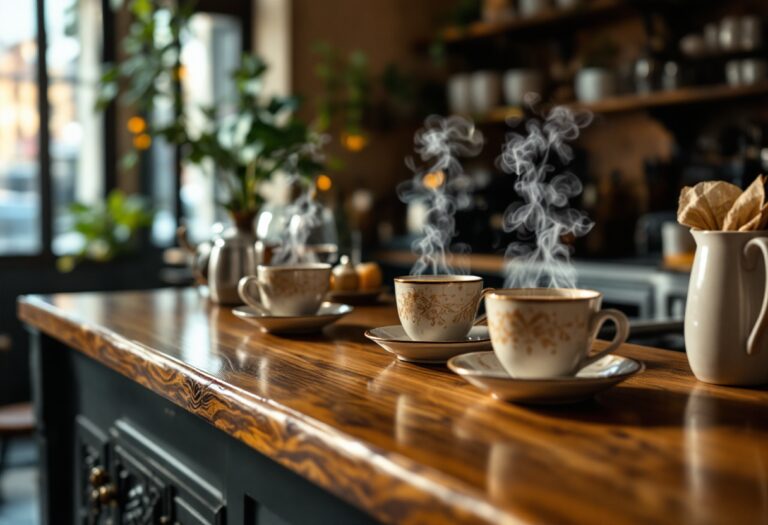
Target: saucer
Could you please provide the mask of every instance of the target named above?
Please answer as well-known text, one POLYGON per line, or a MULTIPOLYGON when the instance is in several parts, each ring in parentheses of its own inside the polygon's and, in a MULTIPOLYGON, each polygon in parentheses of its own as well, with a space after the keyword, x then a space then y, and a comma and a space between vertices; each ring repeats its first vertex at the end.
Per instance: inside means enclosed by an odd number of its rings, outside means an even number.
POLYGON ((366 305, 375 304, 379 298, 387 289, 383 287, 372 290, 364 290, 344 291, 340 290, 336 291, 329 291, 327 294, 327 298, 332 301, 353 305, 366 305))
POLYGON ((484 391, 488 391, 496 399, 521 403, 544 404, 572 403, 584 400, 623 381, 644 369, 643 363, 632 359, 615 355, 609 355, 580 370, 575 376, 537 379, 516 379, 511 377, 502 366, 493 351, 471 353, 455 357, 448 362, 448 367, 470 383, 484 391))
POLYGON ((465 340, 442 342, 412 341, 400 324, 366 330, 365 336, 379 345, 387 351, 396 355, 399 360, 409 362, 434 364, 444 363, 452 357, 469 352, 477 352, 491 348, 489 334, 487 326, 476 326, 471 329, 465 340))
POLYGON ((297 334, 314 332, 350 313, 354 310, 350 305, 335 303, 323 302, 316 314, 293 316, 276 316, 261 312, 250 306, 242 306, 232 309, 233 314, 241 319, 257 326, 264 332, 284 334, 297 334))

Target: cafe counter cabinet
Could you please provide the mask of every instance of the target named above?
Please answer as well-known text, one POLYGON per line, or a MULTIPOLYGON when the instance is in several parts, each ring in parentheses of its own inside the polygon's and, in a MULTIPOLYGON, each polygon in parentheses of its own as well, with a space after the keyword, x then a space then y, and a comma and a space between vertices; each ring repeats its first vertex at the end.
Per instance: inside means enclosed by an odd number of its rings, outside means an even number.
POLYGON ((189 290, 22 297, 18 303, 19 316, 32 332, 33 391, 39 426, 43 519, 47 523, 143 523, 224 524, 483 523, 488 524, 565 523, 768 523, 768 392, 760 389, 738 389, 699 384, 690 373, 684 354, 625 344, 618 353, 646 362, 646 371, 587 402, 569 406, 527 407, 495 401, 443 368, 400 363, 362 336, 367 328, 397 323, 392 304, 361 308, 318 335, 287 338, 264 334, 189 290))

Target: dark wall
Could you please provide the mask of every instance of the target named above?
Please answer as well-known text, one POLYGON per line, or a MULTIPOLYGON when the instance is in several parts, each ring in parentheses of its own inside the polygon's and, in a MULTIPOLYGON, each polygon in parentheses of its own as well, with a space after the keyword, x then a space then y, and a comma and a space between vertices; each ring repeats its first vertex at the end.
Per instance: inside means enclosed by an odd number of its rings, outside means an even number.
POLYGON ((20 295, 91 291, 112 291, 134 289, 147 289, 167 286, 161 275, 162 262, 160 253, 151 252, 140 258, 131 258, 109 263, 82 263, 73 272, 59 273, 51 261, 35 261, 12 263, 0 260, 5 267, 0 267, 0 334, 8 334, 11 339, 10 351, 0 351, 0 404, 29 400, 29 374, 28 337, 26 331, 18 320, 16 310, 17 299, 20 295))

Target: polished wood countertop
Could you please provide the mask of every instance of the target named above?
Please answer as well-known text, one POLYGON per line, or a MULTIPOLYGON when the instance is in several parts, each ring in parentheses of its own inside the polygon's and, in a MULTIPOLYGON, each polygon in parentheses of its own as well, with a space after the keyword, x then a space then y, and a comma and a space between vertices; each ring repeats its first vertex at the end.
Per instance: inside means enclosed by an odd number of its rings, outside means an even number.
POLYGON ((768 390, 716 387, 695 381, 682 354, 628 344, 619 353, 645 361, 648 370, 589 402, 563 407, 525 407, 494 401, 444 368, 400 363, 362 336, 365 329, 397 322, 393 305, 360 308, 320 335, 292 338, 267 335, 233 316, 228 308, 212 305, 193 289, 22 297, 18 306, 20 319, 148 388, 334 494, 387 523, 637 523, 768 523, 768 390))

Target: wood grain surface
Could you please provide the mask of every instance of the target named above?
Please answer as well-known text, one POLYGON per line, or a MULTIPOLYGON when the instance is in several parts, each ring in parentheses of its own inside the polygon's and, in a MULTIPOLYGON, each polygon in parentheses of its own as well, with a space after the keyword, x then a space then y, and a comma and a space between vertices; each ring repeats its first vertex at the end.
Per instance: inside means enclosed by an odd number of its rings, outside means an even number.
POLYGON ((718 387, 699 383, 693 378, 683 354, 625 344, 619 353, 645 361, 646 372, 584 404, 544 408, 517 406, 494 401, 442 367, 427 367, 398 362, 362 336, 366 328, 397 323, 393 305, 361 308, 320 335, 288 338, 263 334, 191 289, 20 298, 19 318, 212 423, 216 427, 386 523, 677 523, 768 523, 768 390, 718 387))

